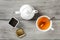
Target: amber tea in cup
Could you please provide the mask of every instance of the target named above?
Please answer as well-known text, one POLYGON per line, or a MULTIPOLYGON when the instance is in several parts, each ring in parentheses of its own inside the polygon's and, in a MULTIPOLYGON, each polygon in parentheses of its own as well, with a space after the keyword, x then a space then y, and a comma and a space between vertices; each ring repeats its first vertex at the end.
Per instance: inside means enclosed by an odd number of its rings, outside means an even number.
POLYGON ((37 20, 36 23, 37 28, 41 31, 45 31, 43 32, 50 30, 48 29, 52 29, 53 31, 52 24, 52 19, 51 21, 49 17, 44 15, 44 16, 37 17, 39 18, 37 20))

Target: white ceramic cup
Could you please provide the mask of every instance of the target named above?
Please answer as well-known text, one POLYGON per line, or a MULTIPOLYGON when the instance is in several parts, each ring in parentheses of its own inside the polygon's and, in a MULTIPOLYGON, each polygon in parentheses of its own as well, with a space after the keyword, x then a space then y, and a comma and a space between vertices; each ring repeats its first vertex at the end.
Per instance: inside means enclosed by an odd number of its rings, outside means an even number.
POLYGON ((52 20, 50 20, 50 18, 48 16, 44 15, 39 17, 38 18, 36 22, 36 26, 39 31, 45 32, 51 30, 49 29, 54 30, 54 28, 52 28, 52 20), (49 19, 50 21, 50 25, 48 29, 44 30, 40 29, 37 24, 38 20, 43 17, 44 17, 45 17, 49 19))
POLYGON ((33 18, 36 13, 38 13, 38 11, 34 9, 35 8, 30 5, 26 4, 24 5, 22 5, 19 11, 16 11, 15 14, 20 14, 20 15, 22 18, 23 19, 29 20, 33 18))

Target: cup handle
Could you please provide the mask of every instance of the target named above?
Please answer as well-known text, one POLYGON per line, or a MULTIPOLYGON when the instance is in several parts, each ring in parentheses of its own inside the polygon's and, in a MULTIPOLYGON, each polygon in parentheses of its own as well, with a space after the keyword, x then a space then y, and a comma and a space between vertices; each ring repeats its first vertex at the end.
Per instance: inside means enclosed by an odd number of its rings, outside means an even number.
POLYGON ((51 28, 51 30, 54 30, 54 28, 51 28))
POLYGON ((38 13, 38 10, 33 10, 33 13, 38 13))
POLYGON ((19 11, 15 11, 15 14, 19 14, 21 12, 19 11))

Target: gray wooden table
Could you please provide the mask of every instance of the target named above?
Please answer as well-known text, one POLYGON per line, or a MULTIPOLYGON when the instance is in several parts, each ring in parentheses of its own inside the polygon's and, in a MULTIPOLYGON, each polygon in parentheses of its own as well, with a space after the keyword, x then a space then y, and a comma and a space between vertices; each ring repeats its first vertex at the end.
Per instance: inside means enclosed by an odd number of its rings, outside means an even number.
POLYGON ((0 0, 0 40, 58 40, 56 39, 60 40, 60 0, 0 0), (22 5, 25 4, 29 4, 33 6, 34 7, 36 7, 34 8, 38 10, 40 15, 37 14, 34 19, 38 18, 36 17, 42 15, 46 15, 50 17, 50 18, 54 16, 55 16, 55 18, 57 19, 53 20, 53 26, 52 26, 54 29, 54 31, 50 30, 49 31, 44 33, 39 31, 37 30, 39 29, 37 29, 35 24, 36 20, 29 20, 31 21, 22 20, 22 19, 18 14, 17 16, 14 12, 18 10, 19 10, 19 9, 21 6, 22 5), (13 17, 17 17, 15 18, 19 19, 20 23, 17 27, 22 27, 24 30, 26 34, 26 36, 22 38, 18 38, 15 33, 16 29, 9 25, 8 23, 10 18, 12 18, 13 17))

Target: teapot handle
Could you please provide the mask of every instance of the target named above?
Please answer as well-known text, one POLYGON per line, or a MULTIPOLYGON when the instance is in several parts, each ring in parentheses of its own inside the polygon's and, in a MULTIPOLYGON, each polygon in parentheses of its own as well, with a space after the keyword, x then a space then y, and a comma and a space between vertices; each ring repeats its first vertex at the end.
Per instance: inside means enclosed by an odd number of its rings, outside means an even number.
POLYGON ((33 10, 33 13, 38 13, 38 10, 33 10))
POLYGON ((19 11, 15 11, 15 14, 19 14, 21 12, 19 11))

